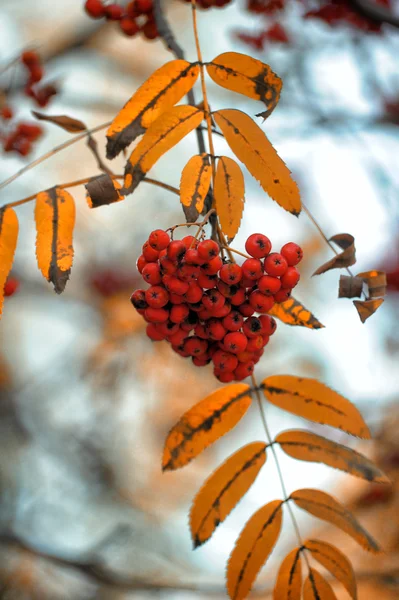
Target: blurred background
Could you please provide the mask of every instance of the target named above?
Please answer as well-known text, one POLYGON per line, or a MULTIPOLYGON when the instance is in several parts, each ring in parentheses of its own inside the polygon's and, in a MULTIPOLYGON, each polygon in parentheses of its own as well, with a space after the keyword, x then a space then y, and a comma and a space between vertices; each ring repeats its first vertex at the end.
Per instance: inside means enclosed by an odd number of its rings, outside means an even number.
MULTIPOLYGON (((6 298, 0 328, 0 583, 1 598, 32 599, 225 598, 223 569, 242 526, 259 506, 282 495, 271 459, 246 496, 206 545, 192 552, 187 515, 192 498, 215 467, 244 443, 265 438, 255 405, 238 427, 186 468, 162 475, 160 465, 165 437, 182 413, 220 385, 207 368, 199 370, 162 343, 153 344, 144 336, 144 322, 128 303, 131 292, 140 285, 134 264, 151 229, 169 227, 184 220, 176 196, 142 182, 134 194, 117 204, 90 210, 83 186, 71 189, 77 208, 74 267, 65 292, 58 297, 36 268, 33 202, 18 207, 20 234, 12 278, 17 291, 6 298)), ((357 0, 233 0, 222 7, 199 11, 199 31, 205 61, 227 50, 248 53, 271 65, 284 81, 280 104, 262 127, 298 181, 303 199, 327 237, 345 231, 355 236, 358 260, 354 272, 376 269, 388 272, 388 292, 383 306, 363 326, 350 300, 338 299, 338 270, 311 279, 314 270, 333 255, 306 213, 296 219, 276 206, 246 172, 246 210, 234 247, 242 250, 248 234, 259 231, 269 236, 276 247, 293 240, 305 248, 301 281, 295 294, 326 327, 317 331, 281 325, 256 369, 258 378, 280 373, 316 377, 351 399, 361 410, 378 442, 353 446, 373 457, 395 482, 399 466, 399 340, 397 323, 399 318, 399 67, 399 5, 396 0, 364 3, 357 0)), ((0 0, 1 182, 72 135, 45 122, 34 143, 21 145, 20 123, 38 124, 30 110, 79 118, 91 128, 111 120, 137 88, 156 68, 172 57, 158 37, 149 17, 137 22, 146 30, 138 34, 130 24, 90 18, 82 0, 0 0), (18 59, 24 50, 36 50, 43 60, 44 78, 30 93, 26 86, 26 70, 18 59)), ((359 575, 359 600, 399 599, 399 490, 396 482, 392 489, 373 487, 325 468, 280 457, 288 492, 301 487, 320 487, 345 501, 386 550, 382 558, 370 557, 340 534, 297 512, 303 536, 325 536, 349 554, 359 575)), ((101 173, 84 139, 27 171, 1 190, 0 207, 58 184, 101 173)), ((196 60, 189 5, 181 0, 163 0, 163 11, 188 60, 196 60)), ((188 156, 197 152, 195 135, 191 135, 161 159, 150 175, 176 187, 188 156)), ((253 597, 269 598, 279 563, 296 542, 288 517, 281 539, 258 580, 253 597)), ((290 427, 305 427, 348 445, 348 436, 306 423, 267 405, 268 418, 273 434, 290 427)), ((262 105, 208 83, 212 109, 235 106, 254 117, 262 105)), ((216 153, 230 153, 223 140, 216 138, 216 153)), ((123 156, 110 165, 115 173, 123 173, 123 156)), ((94 134, 104 158, 105 132, 94 134)), ((348 598, 338 585, 337 598, 348 598)))

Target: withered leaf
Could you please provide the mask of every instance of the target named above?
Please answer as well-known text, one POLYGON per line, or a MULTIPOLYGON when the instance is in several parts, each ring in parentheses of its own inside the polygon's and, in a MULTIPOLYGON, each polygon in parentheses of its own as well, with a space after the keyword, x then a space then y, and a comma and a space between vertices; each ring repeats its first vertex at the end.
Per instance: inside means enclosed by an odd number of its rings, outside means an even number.
POLYGON ((344 233, 342 234, 337 234, 331 237, 329 241, 333 242, 340 247, 343 251, 335 256, 330 260, 319 267, 313 274, 314 275, 322 274, 332 269, 339 268, 346 268, 356 263, 354 237, 350 234, 344 233))
POLYGON ((362 292, 363 284, 363 279, 359 277, 350 276, 344 275, 340 275, 339 286, 339 291, 338 298, 347 298, 360 297, 362 292))
POLYGON ((381 271, 371 270, 372 271, 363 272, 358 274, 357 277, 360 278, 366 282, 368 289, 368 298, 371 299, 380 297, 385 296, 386 292, 387 282, 386 277, 386 273, 381 271))
POLYGON ((360 318, 363 324, 370 316, 374 314, 379 307, 384 301, 383 297, 382 298, 374 299, 362 301, 357 301, 356 299, 353 303, 358 312, 360 318))
POLYGON ((73 118, 66 115, 48 115, 35 111, 31 111, 34 116, 39 120, 49 122, 58 126, 70 133, 76 133, 84 131, 88 128, 86 126, 82 121, 73 118))
POLYGON ((98 208, 96 207, 107 205, 123 200, 124 196, 118 190, 122 187, 117 181, 112 179, 109 174, 102 174, 91 179, 85 186, 87 193, 87 202, 90 208, 98 208))

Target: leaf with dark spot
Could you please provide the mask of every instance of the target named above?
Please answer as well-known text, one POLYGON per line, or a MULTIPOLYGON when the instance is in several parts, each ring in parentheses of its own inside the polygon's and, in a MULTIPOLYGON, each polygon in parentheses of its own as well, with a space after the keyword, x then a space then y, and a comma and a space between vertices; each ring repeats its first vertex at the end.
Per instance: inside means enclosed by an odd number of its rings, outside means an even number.
POLYGON ((108 205, 123 200, 124 196, 120 192, 121 185, 117 181, 112 179, 109 174, 102 174, 91 179, 85 186, 87 193, 87 202, 90 208, 96 208, 100 206, 108 205))
POLYGON ((267 313, 271 316, 277 318, 284 323, 293 326, 299 326, 311 329, 320 329, 325 327, 300 301, 292 297, 280 304, 275 303, 271 310, 267 313))

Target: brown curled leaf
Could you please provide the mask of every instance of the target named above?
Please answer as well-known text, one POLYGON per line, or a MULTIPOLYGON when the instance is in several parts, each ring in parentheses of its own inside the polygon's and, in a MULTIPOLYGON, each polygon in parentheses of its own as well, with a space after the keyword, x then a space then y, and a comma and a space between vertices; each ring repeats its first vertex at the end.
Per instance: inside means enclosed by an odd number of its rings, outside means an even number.
POLYGON ((360 301, 355 300, 353 303, 358 312, 360 318, 363 323, 376 312, 377 309, 381 306, 384 301, 383 297, 378 299, 374 299, 370 300, 360 301))
POLYGON ((17 215, 12 208, 4 207, 0 209, 0 317, 1 317, 4 298, 4 287, 11 270, 17 245, 19 226, 17 215))
POLYGON ((312 329, 320 329, 325 327, 314 315, 297 300, 292 297, 280 304, 275 303, 271 310, 267 313, 270 315, 278 319, 284 323, 293 326, 300 326, 312 329))
POLYGON ((313 274, 312 276, 322 274, 332 269, 341 268, 346 268, 356 263, 355 238, 350 234, 344 233, 342 234, 337 234, 331 237, 329 241, 338 245, 343 251, 335 256, 330 260, 319 267, 313 274))
POLYGON ((335 427, 355 436, 365 439, 370 439, 370 432, 359 411, 350 401, 329 387, 315 379, 298 377, 289 375, 279 375, 266 378, 261 385, 264 394, 268 401, 282 409, 299 416, 318 423, 335 427))
POLYGON ((362 292, 363 286, 363 278, 356 276, 357 277, 352 276, 340 275, 339 286, 339 291, 338 298, 349 298, 360 297, 362 292))
POLYGON ((219 85, 227 89, 244 95, 250 98, 261 101, 266 105, 266 110, 261 115, 265 119, 269 116, 276 106, 279 100, 282 87, 282 81, 272 70, 269 65, 265 64, 258 60, 247 55, 235 52, 227 52, 219 55, 205 66, 211 78, 219 85))
POLYGON ((304 430, 289 430, 281 433, 277 436, 275 441, 278 443, 284 452, 293 458, 304 461, 322 463, 333 468, 339 469, 350 474, 363 479, 379 483, 390 483, 390 481, 384 473, 371 461, 361 454, 341 444, 334 442, 316 434, 308 432, 304 430))
POLYGON ((317 489, 301 489, 292 493, 290 496, 297 506, 318 518, 328 522, 334 525, 345 532, 358 542, 365 550, 374 553, 380 553, 380 548, 376 542, 360 524, 354 517, 351 512, 330 495, 317 489))
POLYGON ((215 530, 226 518, 252 485, 266 460, 266 443, 254 442, 241 448, 224 462, 205 482, 194 499, 190 513, 190 524, 191 534, 195 548, 206 542, 213 534, 215 530))
POLYGON ((271 553, 279 537, 282 523, 282 500, 275 500, 262 507, 251 517, 242 530, 229 559, 226 572, 227 590, 232 600, 244 600, 248 595, 259 572, 271 553))
POLYGON ((108 205, 123 200, 124 196, 120 192, 121 186, 118 181, 114 180, 107 174, 102 174, 91 179, 85 186, 87 193, 87 202, 90 208, 96 208, 100 206, 108 205))
POLYGON ((326 542, 318 540, 307 540, 304 545, 312 554, 313 558, 326 568, 337 580, 341 582, 351 596, 353 600, 357 600, 357 588, 354 570, 350 562, 342 552, 330 544, 326 542))
POLYGON ((240 168, 235 161, 222 155, 219 159, 216 172, 214 193, 216 209, 222 231, 228 237, 230 241, 234 238, 239 229, 244 208, 244 201, 245 187, 244 178, 240 168))
POLYGON ((273 595, 273 600, 301 600, 302 584, 302 573, 301 552, 301 548, 295 548, 286 556, 281 565, 278 573, 273 595))
POLYGON ((125 170, 124 187, 121 193, 126 194, 132 193, 143 179, 147 173, 160 157, 173 147, 200 124, 204 117, 204 113, 200 110, 192 106, 186 105, 179 105, 162 114, 156 121, 152 123, 141 140, 133 151, 126 165, 125 170))
POLYGON ((303 594, 303 600, 337 600, 336 596, 331 586, 324 578, 316 569, 310 568, 309 570, 309 574, 305 581, 304 585, 303 594))
POLYGON ((384 296, 386 295, 387 281, 386 277, 386 273, 381 271, 372 270, 372 271, 363 272, 358 274, 357 277, 363 279, 367 285, 368 289, 368 299, 372 299, 384 296))
POLYGON ((36 237, 36 253, 38 266, 44 277, 54 285, 54 289, 58 294, 63 292, 70 274, 74 255, 73 244, 73 232, 75 221, 75 204, 72 196, 65 190, 58 187, 54 187, 37 195, 35 207, 36 237))
POLYGON ((181 176, 180 187, 180 199, 186 216, 187 222, 195 222, 198 216, 203 210, 205 200, 209 190, 212 174, 212 167, 211 167, 208 154, 205 153, 191 157, 183 169, 181 176))
POLYGON ((107 159, 113 159, 140 135, 144 133, 152 123, 158 119, 162 113, 172 108, 193 86, 199 74, 199 65, 190 63, 181 59, 168 62, 155 71, 147 81, 143 83, 114 119, 107 132, 107 159))
POLYGON ((78 133, 86 130, 87 128, 85 124, 81 121, 77 119, 70 117, 66 115, 48 115, 35 111, 31 111, 34 116, 39 120, 45 121, 56 125, 60 127, 64 130, 70 133, 78 133))
POLYGON ((245 414, 251 403, 251 397, 248 393, 250 389, 248 385, 240 383, 235 383, 224 387, 213 393, 197 404, 184 414, 178 423, 171 430, 165 442, 162 465, 163 470, 174 470, 185 465, 197 456, 206 448, 233 428, 245 414))

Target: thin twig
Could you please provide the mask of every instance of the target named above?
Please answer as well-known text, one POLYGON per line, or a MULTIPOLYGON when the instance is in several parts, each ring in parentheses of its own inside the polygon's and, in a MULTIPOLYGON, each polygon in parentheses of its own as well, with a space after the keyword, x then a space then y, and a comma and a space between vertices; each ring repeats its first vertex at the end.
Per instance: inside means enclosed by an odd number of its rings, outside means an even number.
POLYGON ((221 248, 226 250, 227 251, 232 252, 241 256, 248 259, 253 258, 248 255, 229 246, 226 246, 222 245, 221 248))

